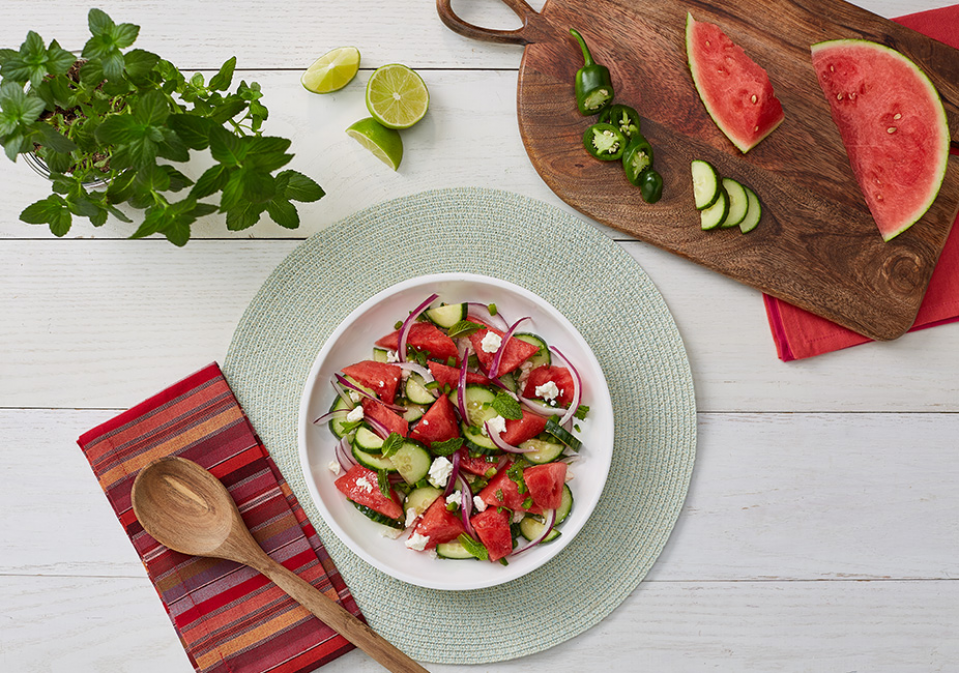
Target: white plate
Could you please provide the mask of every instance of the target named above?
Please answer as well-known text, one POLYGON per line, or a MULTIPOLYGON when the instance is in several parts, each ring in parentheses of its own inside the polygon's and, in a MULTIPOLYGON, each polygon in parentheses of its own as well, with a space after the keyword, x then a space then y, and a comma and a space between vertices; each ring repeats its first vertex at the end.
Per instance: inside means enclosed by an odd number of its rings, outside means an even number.
POLYGON ((299 456, 309 491, 325 522, 348 548, 373 566, 398 579, 418 586, 446 590, 466 590, 493 586, 521 577, 546 563, 570 543, 589 518, 601 494, 607 478, 613 444, 613 413, 608 388, 599 363, 575 327, 544 299, 514 284, 482 275, 457 273, 420 276, 387 288, 361 304, 333 332, 314 361, 301 399, 298 427, 299 456), (522 331, 537 333, 571 360, 583 378, 583 403, 591 407, 587 420, 579 422, 582 447, 579 460, 571 465, 574 506, 557 539, 510 559, 508 565, 470 560, 433 559, 427 554, 408 550, 404 545, 405 534, 397 540, 381 536, 383 528, 356 510, 334 486, 336 477, 327 467, 334 458, 337 440, 325 424, 317 426, 312 421, 329 410, 336 395, 330 381, 335 373, 358 360, 371 359, 374 341, 395 330, 395 324, 435 291, 446 304, 470 301, 493 303, 509 322, 527 315, 533 319, 522 324, 522 331))

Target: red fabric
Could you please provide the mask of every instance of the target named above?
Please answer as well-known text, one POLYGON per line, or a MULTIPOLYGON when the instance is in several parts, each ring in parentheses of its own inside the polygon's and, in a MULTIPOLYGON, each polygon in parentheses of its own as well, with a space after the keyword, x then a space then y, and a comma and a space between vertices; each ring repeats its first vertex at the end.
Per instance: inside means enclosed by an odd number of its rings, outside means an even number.
MULTIPOLYGON (((779 358, 784 361, 806 358, 869 342, 868 338, 771 296, 764 295, 765 308, 779 358)), ((959 218, 956 219, 938 261, 911 332, 951 322, 959 321, 959 218)), ((953 47, 959 48, 959 4, 948 7, 930 10, 893 19, 897 22, 953 47)))
POLYGON ((302 509, 239 406, 217 364, 211 365, 81 436, 78 441, 117 516, 138 553, 197 673, 307 673, 351 650, 352 645, 306 611, 260 573, 229 561, 188 556, 166 549, 145 532, 133 512, 130 501, 131 488, 138 471, 157 458, 176 454, 205 466, 228 487, 254 537, 267 553, 358 617, 362 615, 302 509))

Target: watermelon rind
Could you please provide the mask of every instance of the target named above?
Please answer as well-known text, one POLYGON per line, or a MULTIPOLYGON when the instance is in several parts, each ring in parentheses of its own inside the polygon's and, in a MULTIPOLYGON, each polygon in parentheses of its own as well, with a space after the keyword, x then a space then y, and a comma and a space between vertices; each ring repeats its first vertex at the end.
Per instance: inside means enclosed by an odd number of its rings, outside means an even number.
MULTIPOLYGON (((938 136, 929 143, 930 161, 921 162, 928 174, 927 184, 916 186, 918 197, 913 205, 893 218, 890 214, 888 203, 879 203, 869 195, 868 185, 863 183, 868 176, 860 175, 856 169, 856 163, 849 151, 856 152, 855 146, 851 147, 844 135, 843 142, 858 183, 884 241, 888 242, 908 229, 922 218, 934 202, 940 190, 946 173, 950 146, 950 136, 946 114, 942 101, 934 85, 925 72, 910 59, 898 51, 882 44, 860 39, 841 39, 821 42, 811 45, 811 51, 814 67, 830 108, 833 120, 843 136, 843 126, 837 120, 837 103, 826 89, 817 63, 837 54, 851 50, 862 50, 861 63, 868 66, 881 62, 879 56, 888 56, 907 67, 907 72, 915 75, 908 98, 913 104, 921 97, 932 111, 932 119, 923 119, 918 126, 938 136)), ((901 152, 896 152, 894 143, 900 141, 893 130, 889 135, 890 152, 896 155, 889 163, 893 167, 903 159, 901 152)), ((890 84, 876 87, 883 92, 882 102, 893 100, 888 97, 890 84)), ((897 76, 895 85, 905 88, 904 78, 897 76)), ((894 178, 897 172, 889 171, 894 178)))
MULTIPOLYGON (((695 21, 691 13, 687 12, 686 31, 686 42, 687 60, 694 85, 707 112, 715 124, 722 132, 741 152, 745 154, 773 132, 782 123, 785 118, 781 105, 775 96, 765 70, 757 64, 740 48, 732 43, 738 53, 735 58, 739 66, 738 71, 742 73, 751 68, 762 73, 762 80, 765 85, 762 90, 755 90, 762 99, 757 102, 755 95, 752 101, 764 115, 772 114, 753 129, 745 130, 741 132, 734 127, 734 123, 743 119, 742 115, 735 115, 731 106, 734 102, 727 99, 723 102, 731 105, 725 113, 719 108, 720 100, 711 100, 716 94, 713 87, 709 86, 711 79, 717 77, 704 64, 700 63, 701 57, 697 49, 696 30, 697 26, 708 26, 717 29, 726 41, 732 42, 716 25, 695 21)), ((746 91, 744 85, 751 80, 747 80, 734 88, 739 91, 746 91)))

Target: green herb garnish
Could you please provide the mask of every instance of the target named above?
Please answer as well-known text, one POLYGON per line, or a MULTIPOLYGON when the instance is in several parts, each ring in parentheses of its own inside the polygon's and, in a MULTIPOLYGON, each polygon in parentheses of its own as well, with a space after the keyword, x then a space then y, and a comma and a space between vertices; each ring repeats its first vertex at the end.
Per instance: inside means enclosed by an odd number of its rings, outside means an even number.
POLYGON ((507 393, 503 391, 499 391, 491 405, 494 410, 502 417, 509 420, 517 420, 522 419, 523 415, 519 402, 507 393))
POLYGON ((434 442, 430 444, 430 451, 437 456, 448 456, 456 452, 463 445, 464 441, 462 437, 456 437, 440 442, 434 442))
POLYGON ((484 326, 467 320, 461 320, 448 329, 447 335, 451 338, 453 338, 470 334, 484 328, 484 326))
POLYGON ((388 458, 393 456, 403 445, 405 440, 398 432, 391 432, 386 439, 385 439, 381 448, 381 453, 383 456, 388 458))
POLYGON ((488 551, 484 545, 467 534, 464 533, 459 535, 457 539, 467 552, 479 560, 488 560, 489 556, 488 551))

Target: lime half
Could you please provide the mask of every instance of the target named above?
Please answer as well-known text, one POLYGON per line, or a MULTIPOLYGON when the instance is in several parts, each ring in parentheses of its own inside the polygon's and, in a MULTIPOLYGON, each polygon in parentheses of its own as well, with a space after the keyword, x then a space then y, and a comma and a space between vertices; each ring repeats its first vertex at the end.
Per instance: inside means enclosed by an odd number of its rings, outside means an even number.
POLYGON ((315 93, 329 93, 343 88, 354 78, 358 71, 360 62, 360 51, 354 47, 341 47, 328 52, 315 61, 301 76, 301 84, 308 90, 315 93))
POLYGON ((372 117, 368 117, 356 122, 347 129, 346 133, 357 141, 395 171, 399 167, 403 154, 403 147, 402 140, 398 131, 384 126, 372 117))
POLYGON ((366 92, 366 105, 371 115, 379 122, 388 128, 401 129, 409 128, 421 119, 426 114, 429 104, 429 92, 423 79, 411 68, 400 64, 389 64, 376 69, 368 81, 366 92))

